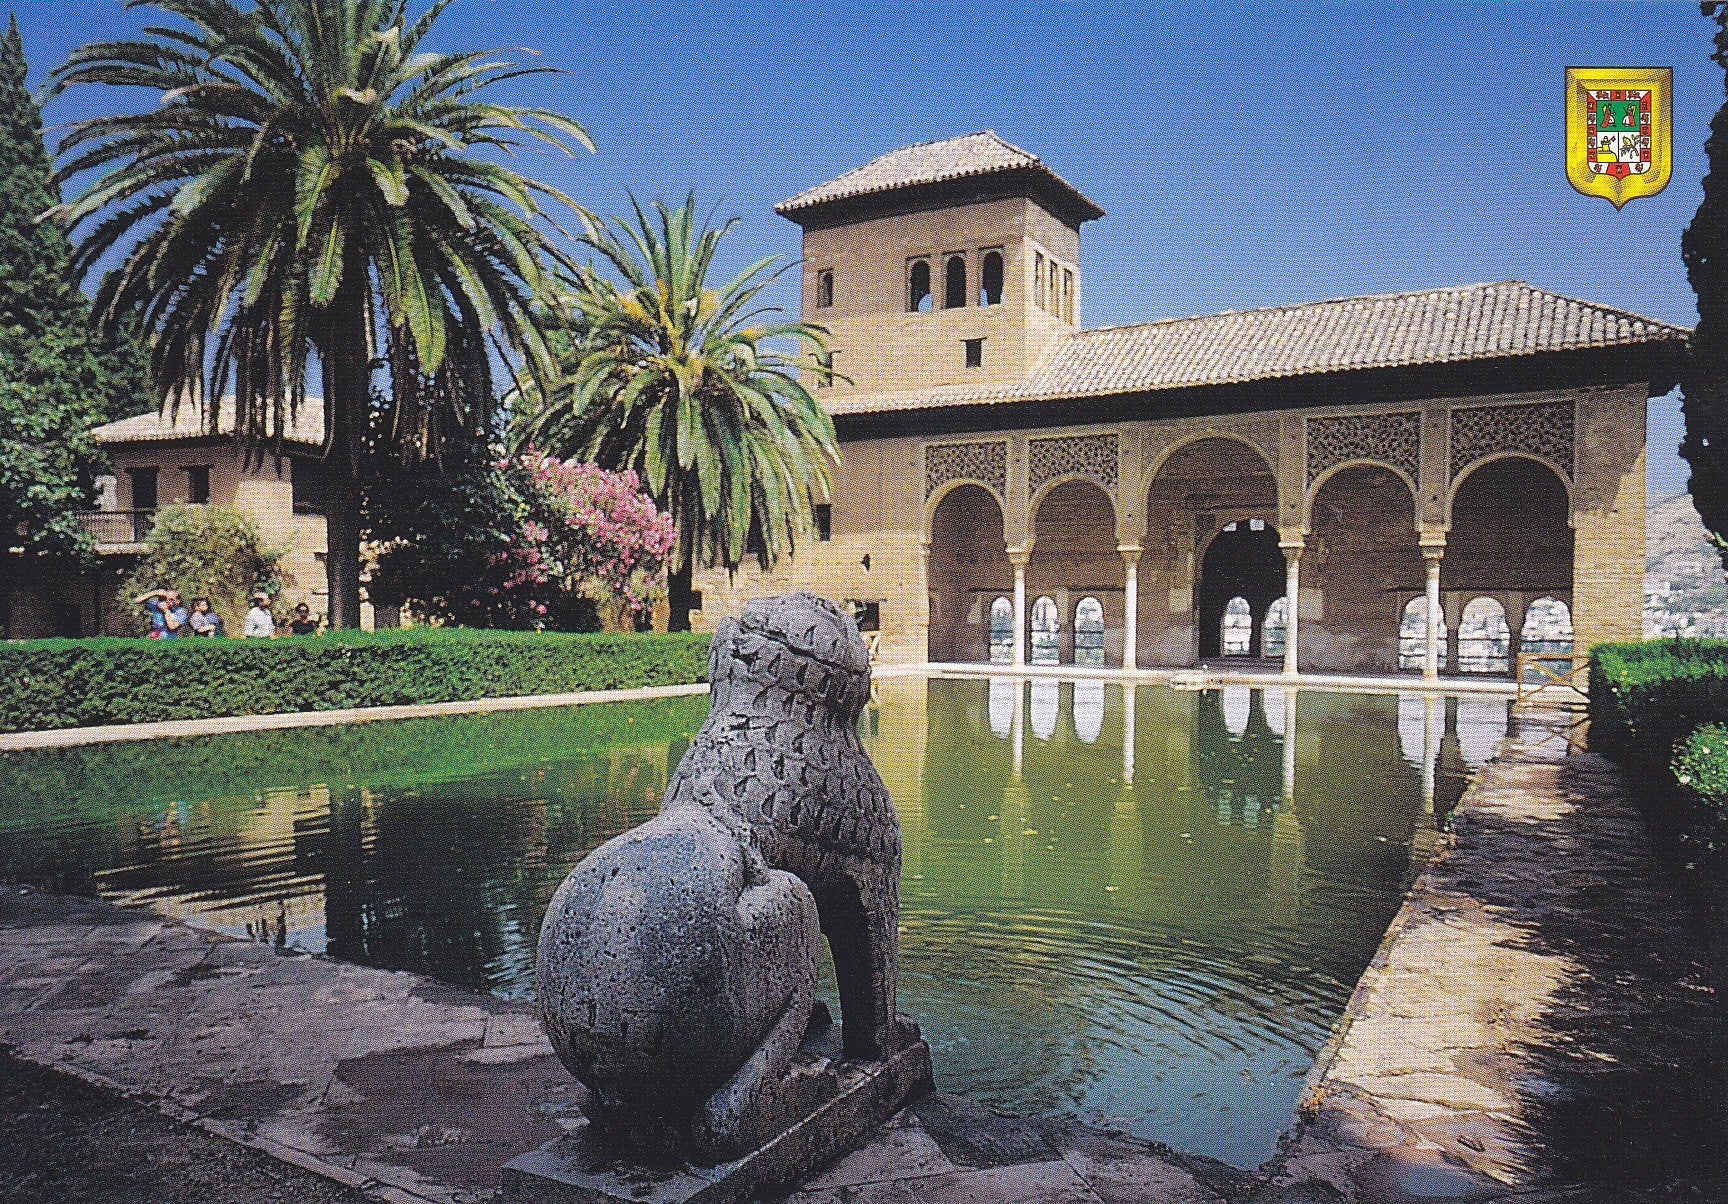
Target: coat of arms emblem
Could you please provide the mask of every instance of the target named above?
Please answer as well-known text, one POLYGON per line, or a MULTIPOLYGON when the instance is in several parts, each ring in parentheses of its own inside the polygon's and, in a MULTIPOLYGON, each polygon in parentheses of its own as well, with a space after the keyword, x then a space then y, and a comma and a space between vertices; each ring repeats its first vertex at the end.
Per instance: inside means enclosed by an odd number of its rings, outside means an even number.
POLYGON ((1570 67, 1566 69, 1566 163, 1568 180, 1582 194, 1606 197, 1617 209, 1634 197, 1656 195, 1669 183, 1672 160, 1672 70, 1668 68, 1608 68, 1570 67))

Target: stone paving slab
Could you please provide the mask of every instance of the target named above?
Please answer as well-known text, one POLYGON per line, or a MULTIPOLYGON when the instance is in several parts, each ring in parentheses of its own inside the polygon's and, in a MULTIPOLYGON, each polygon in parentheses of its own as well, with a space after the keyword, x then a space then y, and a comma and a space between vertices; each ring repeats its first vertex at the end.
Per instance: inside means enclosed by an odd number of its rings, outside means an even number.
POLYGON ((1619 769, 1595 755, 1555 758, 1514 742, 1480 772, 1454 816, 1452 839, 1418 880, 1311 1077, 1300 1125, 1255 1201, 1600 1200, 1722 1198, 1728 1179, 1716 1163, 1728 1140, 1720 1057, 1723 1031, 1706 964, 1710 937, 1674 893, 1675 875, 1658 861, 1619 769))
MULTIPOLYGON (((452 988, 412 974, 376 970, 205 931, 149 911, 0 885, 0 1040, 20 1058, 124 1094, 212 1132, 398 1204, 471 1204, 499 1196, 505 1162, 575 1127, 583 1090, 554 1058, 531 1006, 452 988)), ((788 1198, 801 1204, 884 1201, 1028 1202, 1032 1204, 1216 1204, 1224 1198, 1188 1164, 1154 1143, 1053 1122, 1012 1120, 950 1096, 930 1096, 900 1114, 863 1147, 823 1170, 788 1198)))

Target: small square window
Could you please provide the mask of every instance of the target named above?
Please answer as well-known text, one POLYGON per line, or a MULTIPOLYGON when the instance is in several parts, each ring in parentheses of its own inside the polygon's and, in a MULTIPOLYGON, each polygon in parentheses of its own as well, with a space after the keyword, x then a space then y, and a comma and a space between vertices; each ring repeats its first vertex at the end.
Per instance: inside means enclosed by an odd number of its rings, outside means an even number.
POLYGON ((846 599, 846 604, 861 632, 880 631, 880 600, 846 599))
POLYGON ((984 338, 964 339, 965 359, 965 367, 969 369, 982 367, 983 361, 983 350, 984 338))
POLYGON ((208 504, 210 500, 210 476, 211 470, 209 466, 185 466, 184 471, 187 478, 187 501, 191 504, 208 504))
POLYGON ((826 503, 816 504, 814 514, 817 537, 819 541, 827 542, 831 540, 832 522, 832 505, 826 503))

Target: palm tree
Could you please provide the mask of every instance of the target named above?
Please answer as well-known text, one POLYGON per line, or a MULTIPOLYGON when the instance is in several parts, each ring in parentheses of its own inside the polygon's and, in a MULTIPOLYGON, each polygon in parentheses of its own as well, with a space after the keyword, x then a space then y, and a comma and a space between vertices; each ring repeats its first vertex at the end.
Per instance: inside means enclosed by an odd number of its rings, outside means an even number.
POLYGON ((632 198, 635 224, 586 216, 581 240, 622 278, 617 284, 589 262, 567 277, 567 337, 562 350, 563 372, 548 394, 525 397, 515 421, 516 442, 640 474, 657 503, 673 517, 679 533, 671 585, 674 629, 686 626, 693 569, 699 565, 735 570, 751 555, 767 570, 811 530, 814 503, 829 496, 832 468, 839 460, 832 420, 798 379, 800 352, 825 363, 826 330, 804 321, 760 321, 781 310, 757 303, 760 294, 792 264, 768 272, 778 255, 754 262, 718 290, 705 283, 718 245, 738 219, 717 227, 696 219, 694 193, 676 208, 655 200, 651 216, 632 198), (790 339, 791 355, 772 349, 765 340, 790 339))
MULTIPOLYGON (((124 239, 130 245, 96 290, 95 314, 110 330, 136 315, 152 344, 152 369, 165 405, 235 393, 242 436, 261 451, 306 402, 308 374, 319 371, 330 476, 327 559, 333 624, 358 626, 360 510, 358 476, 369 428, 410 454, 435 455, 442 439, 481 437, 494 415, 493 358, 543 379, 556 367, 532 307, 549 280, 543 202, 563 195, 473 152, 511 151, 530 136, 570 153, 591 143, 580 125, 548 109, 500 106, 479 96, 494 83, 547 70, 495 60, 490 52, 428 53, 418 47, 450 0, 436 0, 410 23, 405 0, 127 0, 180 18, 181 27, 148 27, 141 38, 86 45, 54 73, 51 95, 85 82, 140 88, 152 93, 149 111, 76 121, 58 146, 60 181, 102 172, 53 214, 78 236, 74 267, 87 275, 124 239), (375 412, 372 398, 375 367, 388 368, 389 386, 375 412)), ((213 432, 220 406, 205 404, 213 432)))

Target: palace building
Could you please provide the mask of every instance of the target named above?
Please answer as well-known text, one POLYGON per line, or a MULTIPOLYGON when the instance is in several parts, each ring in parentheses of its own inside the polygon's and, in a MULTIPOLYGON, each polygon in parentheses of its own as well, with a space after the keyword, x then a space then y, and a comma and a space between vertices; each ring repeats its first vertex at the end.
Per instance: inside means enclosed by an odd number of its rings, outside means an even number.
POLYGON ((696 627, 707 628, 754 596, 801 587, 851 601, 885 661, 1179 667, 1240 657, 1308 672, 1503 671, 1526 639, 1548 651, 1640 636, 1647 400, 1670 389, 1686 329, 1510 280, 1090 329, 1082 327, 1081 227, 1104 211, 1033 155, 985 132, 898 149, 775 207, 803 229, 802 315, 831 331, 832 360, 810 374, 837 425, 843 460, 817 538, 772 572, 702 573, 696 627))

